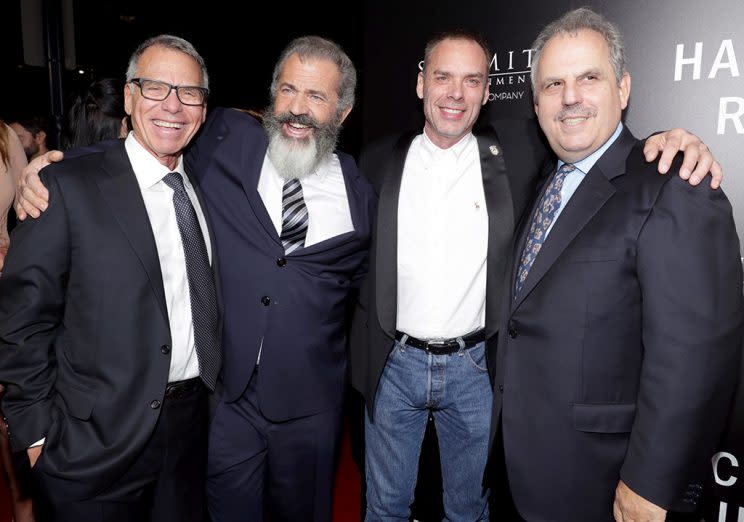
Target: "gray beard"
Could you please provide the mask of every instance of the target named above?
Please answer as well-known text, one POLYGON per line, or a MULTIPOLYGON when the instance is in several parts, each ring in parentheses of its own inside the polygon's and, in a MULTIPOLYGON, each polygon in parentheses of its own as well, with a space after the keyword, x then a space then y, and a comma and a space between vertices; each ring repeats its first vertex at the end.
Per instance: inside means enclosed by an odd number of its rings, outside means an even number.
POLYGON ((330 159, 335 149, 340 128, 337 118, 325 124, 319 123, 306 115, 296 116, 286 113, 276 115, 269 109, 264 117, 263 124, 268 137, 269 143, 267 151, 268 156, 280 176, 284 179, 302 179, 314 173, 322 163, 330 159), (284 135, 281 129, 284 122, 293 122, 313 126, 313 132, 310 137, 303 139, 290 138, 284 135))

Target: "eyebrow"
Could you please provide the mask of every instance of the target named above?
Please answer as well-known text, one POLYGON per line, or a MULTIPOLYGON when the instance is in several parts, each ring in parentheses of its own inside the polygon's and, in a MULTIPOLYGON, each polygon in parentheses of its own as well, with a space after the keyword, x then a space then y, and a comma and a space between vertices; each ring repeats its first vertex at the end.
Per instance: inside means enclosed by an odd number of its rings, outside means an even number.
MULTIPOLYGON (((480 79, 485 78, 485 74, 481 72, 470 72, 472 73, 467 73, 463 75, 466 78, 478 78, 480 79)), ((432 72, 433 75, 456 76, 452 72, 444 70, 438 69, 432 72)))
POLYGON ((279 84, 279 87, 289 87, 295 91, 302 92, 313 95, 318 95, 326 98, 329 96, 327 92, 320 90, 314 89, 310 89, 303 91, 293 84, 286 81, 284 81, 279 84))
MULTIPOLYGON (((579 78, 591 75, 595 76, 602 77, 602 73, 600 69, 593 68, 587 69, 573 76, 575 78, 579 78)), ((565 78, 565 74, 564 76, 550 76, 542 79, 540 84, 544 84, 551 83, 555 81, 561 81, 565 78)))

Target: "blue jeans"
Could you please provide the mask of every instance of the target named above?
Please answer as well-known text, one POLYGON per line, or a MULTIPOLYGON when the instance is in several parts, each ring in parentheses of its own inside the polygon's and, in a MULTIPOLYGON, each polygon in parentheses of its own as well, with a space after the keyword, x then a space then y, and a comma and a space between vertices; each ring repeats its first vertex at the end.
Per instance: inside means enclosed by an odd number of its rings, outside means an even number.
POLYGON ((445 520, 453 522, 488 521, 488 491, 481 486, 487 458, 492 400, 492 390, 486 366, 484 342, 450 355, 432 355, 420 349, 396 341, 382 374, 376 395, 372 421, 365 412, 367 503, 365 522, 408 521, 416 483, 421 446, 429 413, 434 416, 441 458, 445 520))

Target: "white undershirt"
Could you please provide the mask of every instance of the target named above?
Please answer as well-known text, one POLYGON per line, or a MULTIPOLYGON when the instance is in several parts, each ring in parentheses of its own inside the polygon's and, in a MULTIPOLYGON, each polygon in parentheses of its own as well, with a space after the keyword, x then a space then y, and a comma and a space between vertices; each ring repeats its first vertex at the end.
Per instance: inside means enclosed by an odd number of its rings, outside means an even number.
MULTIPOLYGON (((330 159, 322 164, 316 172, 301 179, 303 195, 308 211, 308 229, 304 246, 309 246, 325 240, 354 230, 343 174, 338 157, 334 154, 330 159)), ((279 174, 267 154, 264 160, 258 184, 258 191, 278 234, 281 234, 282 222, 282 194, 285 181, 279 174)))
POLYGON ((477 141, 470 133, 449 149, 441 149, 432 143, 424 133, 414 139, 410 147, 403 172, 398 207, 397 330, 421 339, 439 339, 456 337, 483 328, 485 323, 486 261, 488 241, 488 222, 477 141))
MULTIPOLYGON (((168 313, 172 344, 169 383, 199 376, 197 355, 195 349, 193 324, 189 288, 184 251, 173 202, 173 190, 161 180, 171 171, 142 147, 131 132, 125 141, 125 147, 134 171, 145 205, 153 232, 159 258, 168 313)), ((196 212, 206 244, 206 248, 211 262, 211 245, 204 215, 192 186, 185 174, 182 156, 174 170, 182 175, 186 191, 196 212)))

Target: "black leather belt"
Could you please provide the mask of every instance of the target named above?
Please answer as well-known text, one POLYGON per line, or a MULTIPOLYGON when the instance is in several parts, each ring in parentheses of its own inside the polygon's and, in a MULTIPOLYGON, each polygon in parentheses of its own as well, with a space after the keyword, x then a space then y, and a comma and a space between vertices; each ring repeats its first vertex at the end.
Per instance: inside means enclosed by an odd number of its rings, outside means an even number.
POLYGON ((170 400, 179 399, 189 395, 201 389, 203 385, 200 377, 190 379, 168 383, 164 394, 165 398, 170 400))
POLYGON ((400 331, 396 331, 396 340, 401 341, 404 336, 407 336, 404 344, 423 350, 434 355, 446 355, 458 352, 461 348, 460 339, 464 344, 465 349, 471 348, 477 344, 485 341, 485 330, 482 329, 475 332, 456 338, 437 340, 424 340, 412 337, 400 331))

